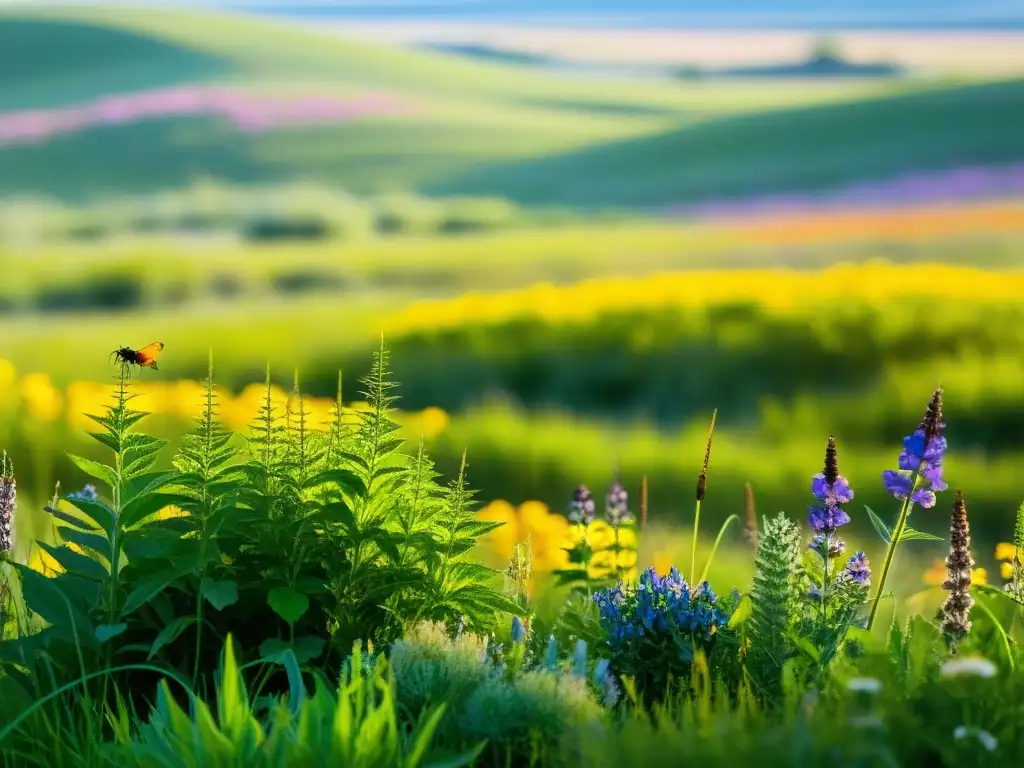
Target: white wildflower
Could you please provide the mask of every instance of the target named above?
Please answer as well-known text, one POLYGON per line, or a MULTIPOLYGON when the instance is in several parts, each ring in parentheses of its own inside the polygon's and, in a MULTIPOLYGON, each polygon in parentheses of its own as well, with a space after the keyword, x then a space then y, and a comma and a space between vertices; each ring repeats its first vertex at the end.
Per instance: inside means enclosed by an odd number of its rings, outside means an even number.
POLYGON ((847 683, 847 687, 849 691, 857 693, 867 693, 873 695, 878 694, 882 688, 882 683, 878 680, 874 678, 858 677, 850 679, 847 683))
POLYGON ((973 737, 987 750, 991 752, 996 750, 998 746, 998 740, 990 733, 980 728, 961 725, 954 730, 954 739, 958 741, 973 737))
POLYGON ((948 661, 941 666, 941 673, 942 677, 973 676, 985 678, 990 678, 995 676, 997 672, 996 666, 990 661, 981 657, 972 657, 948 661))

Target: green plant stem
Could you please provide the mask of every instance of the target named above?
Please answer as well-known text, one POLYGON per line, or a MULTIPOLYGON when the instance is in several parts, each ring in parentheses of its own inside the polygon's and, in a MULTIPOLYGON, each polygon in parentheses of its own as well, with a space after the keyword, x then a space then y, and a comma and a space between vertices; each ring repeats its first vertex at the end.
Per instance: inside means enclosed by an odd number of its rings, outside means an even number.
MULTIPOLYGON (((739 516, 734 514, 728 517, 721 527, 713 545, 709 558, 702 573, 699 583, 705 581, 709 570, 716 554, 719 546, 729 525, 734 521, 739 522, 739 516)), ((696 586, 692 584, 691 586, 696 586)))
POLYGON ((872 604, 867 626, 867 630, 870 631, 877 613, 884 587, 894 556, 895 551, 908 519, 913 506, 912 498, 916 485, 916 474, 911 485, 911 489, 903 503, 896 525, 892 531, 889 544, 879 578, 875 599, 872 604))
POLYGON ((691 555, 691 586, 695 584, 694 580, 696 577, 696 567, 697 547, 701 507, 701 502, 699 499, 696 501, 695 510, 693 532, 693 537, 691 555))

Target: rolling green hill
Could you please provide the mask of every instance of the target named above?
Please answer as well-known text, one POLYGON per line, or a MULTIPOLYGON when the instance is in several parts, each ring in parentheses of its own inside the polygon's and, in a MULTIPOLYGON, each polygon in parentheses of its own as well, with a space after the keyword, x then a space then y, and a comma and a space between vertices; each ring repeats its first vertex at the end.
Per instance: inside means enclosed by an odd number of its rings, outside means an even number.
POLYGON ((853 179, 972 161, 1004 161, 1024 157, 1024 138, 1014 129, 1024 113, 1024 83, 947 88, 911 81, 819 83, 795 82, 698 83, 604 79, 576 76, 358 41, 301 25, 242 16, 166 10, 67 8, 0 12, 0 70, 5 73, 0 112, 72 105, 106 94, 185 85, 230 84, 249 90, 347 94, 368 90, 383 91, 405 107, 404 113, 245 135, 217 117, 179 117, 92 128, 34 144, 0 147, 0 194, 52 196, 72 200, 112 193, 148 193, 181 187, 202 176, 243 183, 307 179, 364 194, 413 189, 441 195, 478 193, 515 198, 523 203, 615 207, 662 205, 714 195, 819 187, 853 179))

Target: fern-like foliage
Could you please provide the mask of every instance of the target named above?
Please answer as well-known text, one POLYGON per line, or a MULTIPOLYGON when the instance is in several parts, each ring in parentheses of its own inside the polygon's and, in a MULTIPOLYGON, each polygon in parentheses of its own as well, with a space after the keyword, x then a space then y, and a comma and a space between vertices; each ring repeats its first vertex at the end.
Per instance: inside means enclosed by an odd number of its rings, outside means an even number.
POLYGON ((789 635, 798 603, 798 582, 800 573, 802 549, 800 532, 796 525, 781 512, 775 519, 764 519, 764 529, 760 537, 755 563, 756 569, 751 597, 750 638, 752 644, 748 657, 748 670, 754 679, 768 695, 778 694, 782 667, 794 649, 789 635))
POLYGON ((416 618, 420 620, 441 620, 446 617, 460 616, 465 626, 472 631, 487 631, 493 624, 495 612, 503 612, 522 615, 524 610, 518 603, 489 585, 498 575, 497 571, 465 557, 476 544, 478 538, 498 528, 502 524, 477 520, 473 510, 473 492, 468 486, 466 476, 466 457, 464 453, 458 476, 444 493, 442 510, 433 549, 428 554, 425 563, 429 584, 427 589, 428 599, 416 618))
POLYGON ((238 601, 238 584, 231 576, 228 566, 233 557, 238 557, 241 527, 247 522, 239 501, 245 472, 235 459, 234 435, 218 422, 218 404, 214 386, 211 354, 202 409, 192 432, 184 436, 173 463, 179 474, 174 483, 184 498, 178 503, 192 527, 190 535, 197 557, 189 592, 195 596, 193 611, 176 616, 158 635, 158 649, 171 642, 187 630, 191 630, 195 637, 192 665, 192 682, 196 684, 204 658, 202 641, 204 628, 208 622, 207 605, 220 612, 238 601))

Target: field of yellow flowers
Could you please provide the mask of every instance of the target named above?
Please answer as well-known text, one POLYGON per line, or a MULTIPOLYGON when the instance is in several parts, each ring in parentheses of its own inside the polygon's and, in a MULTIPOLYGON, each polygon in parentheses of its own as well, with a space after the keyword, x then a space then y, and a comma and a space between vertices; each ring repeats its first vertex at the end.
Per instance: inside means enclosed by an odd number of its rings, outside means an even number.
MULTIPOLYGON (((869 308, 887 307, 908 298, 989 305, 1008 304, 1024 306, 1024 269, 1000 271, 938 263, 895 264, 880 260, 859 264, 840 264, 816 272, 788 268, 766 269, 704 270, 659 273, 638 277, 599 277, 564 287, 540 282, 530 287, 499 292, 470 292, 453 299, 419 301, 385 319, 385 332, 392 338, 453 328, 507 323, 527 316, 549 324, 586 323, 609 312, 679 308, 705 309, 720 305, 751 303, 772 314, 799 314, 814 306, 833 301, 869 308)), ((899 306, 893 306, 892 322, 902 320, 899 306)))

